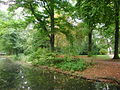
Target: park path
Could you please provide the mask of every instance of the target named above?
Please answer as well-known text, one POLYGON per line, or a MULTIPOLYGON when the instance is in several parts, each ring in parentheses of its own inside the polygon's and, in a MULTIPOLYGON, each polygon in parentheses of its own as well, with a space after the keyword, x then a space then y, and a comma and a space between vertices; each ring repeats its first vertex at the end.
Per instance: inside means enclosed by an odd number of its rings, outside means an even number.
MULTIPOLYGON (((115 60, 111 59, 106 60, 100 59, 96 59, 92 61, 95 63, 94 66, 87 69, 82 72, 76 72, 82 75, 87 78, 91 79, 96 78, 111 78, 115 80, 119 80, 120 82, 120 59, 115 60)), ((110 58, 114 57, 112 55, 111 54, 110 58)))

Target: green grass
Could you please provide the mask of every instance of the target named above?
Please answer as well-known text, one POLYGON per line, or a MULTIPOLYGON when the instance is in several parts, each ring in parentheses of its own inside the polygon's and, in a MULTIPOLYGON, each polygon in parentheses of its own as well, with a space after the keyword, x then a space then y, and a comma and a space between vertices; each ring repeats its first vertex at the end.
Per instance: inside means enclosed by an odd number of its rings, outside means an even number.
MULTIPOLYGON (((109 55, 91 55, 93 56, 87 58, 94 59, 110 59, 109 55)), ((78 56, 84 56, 82 57, 86 56, 85 57, 89 55, 80 55, 78 56)), ((119 55, 120 55, 120 54, 119 53, 119 55)))
POLYGON ((93 58, 98 59, 109 59, 111 58, 107 55, 96 55, 94 56, 93 57, 93 58))
MULTIPOLYGON (((93 59, 107 60, 112 59, 112 58, 108 56, 110 55, 92 55, 94 56, 88 58, 93 59)), ((79 55, 82 56, 88 56, 86 55, 79 55)), ((119 56, 120 58, 120 53, 119 56)))
MULTIPOLYGON (((102 59, 112 59, 107 55, 98 55, 94 56, 94 57, 102 59)), ((120 58, 120 53, 119 56, 120 58)))

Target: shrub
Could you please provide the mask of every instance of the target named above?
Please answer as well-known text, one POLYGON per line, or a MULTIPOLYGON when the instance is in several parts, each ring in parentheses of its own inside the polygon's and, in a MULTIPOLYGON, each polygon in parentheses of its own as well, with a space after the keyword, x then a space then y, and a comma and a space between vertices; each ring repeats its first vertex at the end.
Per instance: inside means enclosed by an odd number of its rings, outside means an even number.
POLYGON ((39 48, 37 51, 31 54, 30 55, 29 61, 30 61, 34 64, 46 65, 47 64, 52 64, 55 59, 56 53, 53 53, 48 50, 49 49, 43 48, 39 48))
POLYGON ((88 64, 82 59, 78 59, 76 60, 71 60, 57 64, 56 66, 64 70, 76 71, 79 70, 81 71, 87 68, 88 64))
MULTIPOLYGON (((89 54, 88 49, 88 45, 89 44, 85 43, 80 47, 82 47, 80 51, 79 55, 89 55, 88 52, 89 54)), ((100 53, 99 54, 100 48, 98 47, 99 46, 93 43, 92 46, 92 53, 91 51, 90 55, 99 55, 100 53)))
POLYGON ((105 49, 102 49, 99 51, 101 55, 105 55, 109 52, 105 49))
POLYGON ((36 52, 32 53, 29 60, 33 62, 32 63, 35 65, 38 64, 36 65, 41 65, 54 66, 60 68, 64 70, 70 70, 74 71, 79 70, 84 70, 87 66, 88 64, 82 59, 75 59, 73 58, 69 55, 67 55, 64 57, 63 58, 57 57, 57 53, 52 53, 47 51, 49 50, 45 49, 38 49, 36 52))

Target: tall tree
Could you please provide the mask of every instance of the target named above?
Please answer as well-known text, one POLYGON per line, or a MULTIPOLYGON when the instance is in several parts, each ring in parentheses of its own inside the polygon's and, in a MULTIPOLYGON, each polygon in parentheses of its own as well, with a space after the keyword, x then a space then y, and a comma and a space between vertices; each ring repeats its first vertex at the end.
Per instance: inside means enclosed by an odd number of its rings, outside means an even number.
POLYGON ((78 0, 78 5, 83 8, 83 7, 87 9, 81 9, 84 10, 80 12, 84 12, 87 14, 83 16, 86 17, 88 16, 86 15, 89 15, 91 20, 91 18, 94 20, 88 21, 91 22, 95 22, 97 25, 97 23, 101 24, 105 24, 103 25, 108 28, 109 26, 115 23, 115 35, 114 33, 115 37, 114 52, 114 59, 118 59, 119 57, 118 53, 119 49, 118 51, 119 47, 118 48, 119 44, 119 11, 120 5, 119 7, 120 1, 118 0, 93 0, 95 1, 91 0, 78 0), (90 8, 92 5, 92 11, 90 8), (93 17, 90 16, 95 16, 93 17), (93 19, 94 17, 95 19, 93 19))
POLYGON ((114 51, 114 55, 113 59, 119 59, 119 17, 120 5, 119 7, 120 3, 120 0, 114 0, 115 16, 114 14, 115 18, 115 40, 114 51))
POLYGON ((92 54, 92 41, 93 37, 92 39, 92 33, 95 28, 96 24, 98 20, 97 21, 98 17, 97 12, 97 9, 93 8, 96 7, 95 4, 91 3, 94 1, 86 0, 77 0, 77 5, 76 3, 77 8, 76 8, 78 16, 78 18, 83 20, 83 22, 85 22, 87 24, 88 28, 88 56, 91 56, 92 54))
POLYGON ((17 20, 13 19, 13 17, 9 14, 8 16, 8 13, 2 12, 0 12, 0 28, 1 26, 0 31, 0 38, 1 36, 0 41, 0 45, 1 43, 0 48, 1 48, 0 50, 10 54, 14 54, 19 55, 17 54, 23 52, 23 44, 21 44, 25 41, 24 40, 23 38, 25 38, 21 36, 22 32, 26 27, 26 22, 23 20, 17 20))
POLYGON ((59 0, 61 1, 57 0, 15 0, 10 6, 11 11, 15 10, 21 7, 22 7, 25 12, 26 10, 25 15, 30 19, 26 19, 30 21, 28 22, 35 22, 33 23, 37 25, 37 29, 40 30, 42 29, 47 34, 49 38, 51 51, 54 51, 55 45, 55 39, 56 27, 55 29, 56 23, 57 21, 55 20, 59 19, 55 17, 55 15, 63 13, 63 11, 67 10, 66 11, 67 14, 69 8, 67 9, 66 10, 68 4, 68 7, 71 5, 67 3, 70 3, 66 0, 59 0), (61 9, 61 13, 60 11, 61 9))
MULTIPOLYGON (((50 15, 51 23, 51 31, 54 32, 55 28, 55 24, 54 11, 54 7, 55 1, 54 0, 50 0, 51 3, 50 4, 51 11, 50 15)), ((50 36, 50 39, 51 51, 54 51, 54 46, 55 38, 55 34, 53 32, 50 36)))
POLYGON ((114 45, 114 55, 113 59, 119 59, 119 51, 118 53, 119 49, 119 18, 120 14, 119 16, 120 5, 119 7, 120 1, 118 0, 102 0, 102 2, 101 0, 97 6, 99 7, 98 11, 99 10, 101 14, 100 15, 101 19, 102 17, 102 23, 104 23, 107 28, 113 24, 114 24, 115 28, 114 33, 114 39, 115 37, 114 42, 115 42, 114 45))
MULTIPOLYGON (((54 12, 54 2, 55 4, 54 0, 46 1, 48 0, 43 0, 42 2, 41 0, 42 5, 48 14, 47 14, 50 18, 50 30, 51 28, 50 32, 52 33, 48 34, 48 35, 50 39, 50 45, 51 51, 54 51, 54 46, 55 36, 54 32, 55 28, 55 24, 54 19, 55 21, 54 12)), ((33 2, 34 4, 33 0, 32 2, 30 2, 29 6, 30 4, 30 10, 34 16, 39 22, 41 26, 42 26, 44 30, 48 32, 49 31, 46 27, 46 23, 45 25, 46 21, 42 20, 42 16, 41 18, 39 18, 40 14, 39 16, 35 11, 35 8, 33 2)), ((37 2, 34 3, 38 4, 37 3, 39 4, 40 2, 35 3, 37 2)))

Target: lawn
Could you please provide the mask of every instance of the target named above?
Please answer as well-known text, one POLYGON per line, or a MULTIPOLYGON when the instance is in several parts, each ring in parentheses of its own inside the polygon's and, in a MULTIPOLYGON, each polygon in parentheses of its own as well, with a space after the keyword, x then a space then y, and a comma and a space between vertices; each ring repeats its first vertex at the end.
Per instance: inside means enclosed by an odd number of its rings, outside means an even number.
POLYGON ((79 58, 82 57, 80 58, 89 59, 95 59, 93 60, 97 59, 106 60, 106 59, 110 59, 112 58, 108 56, 110 55, 94 55, 91 57, 86 56, 88 55, 80 55, 79 58))
MULTIPOLYGON (((111 60, 114 55, 111 55, 111 57, 108 55, 93 55, 92 57, 87 57, 88 56, 86 55, 80 55, 81 59, 82 58, 86 57, 88 58, 85 59, 89 59, 100 60, 111 60)), ((120 58, 120 53, 119 56, 120 58)))
POLYGON ((106 60, 106 59, 110 59, 109 55, 96 55, 94 56, 93 57, 93 58, 106 60))

